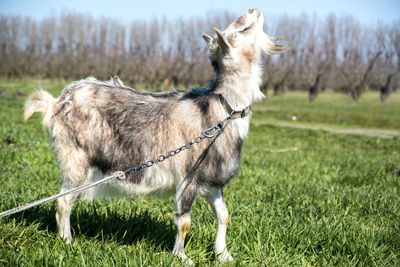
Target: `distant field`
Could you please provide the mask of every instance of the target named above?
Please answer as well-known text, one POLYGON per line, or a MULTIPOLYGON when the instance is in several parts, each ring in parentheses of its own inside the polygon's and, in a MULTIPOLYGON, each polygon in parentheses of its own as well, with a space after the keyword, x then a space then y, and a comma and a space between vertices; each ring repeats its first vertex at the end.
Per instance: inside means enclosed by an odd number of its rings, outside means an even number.
POLYGON ((291 92, 282 96, 276 97, 270 97, 266 100, 256 105, 256 112, 253 117, 256 121, 289 121, 296 123, 330 126, 342 128, 347 128, 351 127, 356 128, 387 129, 399 130, 400 126, 400 92, 391 95, 385 103, 380 103, 378 92, 367 92, 357 101, 352 100, 349 96, 331 91, 327 91, 319 95, 315 102, 311 103, 308 100, 308 95, 303 92, 291 92), (293 121, 293 116, 297 118, 293 121))
MULTIPOLYGON (((315 103, 309 103, 307 93, 295 92, 279 97, 271 97, 255 105, 249 137, 242 152, 242 169, 236 178, 224 190, 231 220, 227 235, 228 247, 237 265, 300 266, 400 266, 400 137, 389 139, 272 126, 276 121, 343 128, 357 128, 399 130, 400 126, 400 92, 390 96, 387 102, 382 104, 375 93, 366 93, 357 103, 343 95, 327 92, 319 96, 315 103)), ((120 199, 78 203, 74 207, 71 219, 75 243, 71 247, 57 237, 54 202, 10 217, 0 219, 0 265, 23 266, 51 265, 96 266, 116 265, 143 266, 178 265, 183 263, 171 255, 175 236, 173 199, 145 199, 136 200, 120 199)), ((49 146, 45 132, 40 123, 40 115, 35 114, 25 125, 22 121, 23 98, 40 85, 57 97, 65 84, 44 80, 0 81, 0 211, 57 193, 61 182, 58 168, 49 146)), ((205 200, 198 197, 192 213, 192 228, 187 237, 186 254, 199 265, 216 265, 213 251, 216 223, 205 200)))

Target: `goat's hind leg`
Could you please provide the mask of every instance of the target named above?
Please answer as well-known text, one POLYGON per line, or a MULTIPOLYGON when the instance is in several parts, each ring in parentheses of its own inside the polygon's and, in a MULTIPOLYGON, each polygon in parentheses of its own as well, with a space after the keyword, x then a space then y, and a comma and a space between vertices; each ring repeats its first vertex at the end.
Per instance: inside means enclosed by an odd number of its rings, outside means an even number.
POLYGON ((229 214, 223 198, 222 189, 218 189, 211 192, 207 195, 207 199, 213 211, 218 222, 216 237, 215 246, 215 252, 219 260, 223 262, 234 260, 226 248, 226 232, 228 224, 229 218, 229 214))
MULTIPOLYGON (((85 182, 88 171, 88 164, 84 159, 84 155, 81 153, 77 153, 75 150, 74 153, 69 154, 70 156, 65 161, 59 160, 62 171, 63 177, 63 184, 60 192, 64 192, 70 189, 77 187, 81 185, 85 182)), ((70 222, 70 217, 72 208, 74 203, 78 198, 80 194, 72 194, 61 197, 57 201, 57 209, 56 216, 57 224, 60 236, 65 239, 68 243, 72 242, 72 238, 70 222)))
MULTIPOLYGON (((72 237, 70 223, 70 216, 73 204, 77 198, 77 196, 75 195, 67 195, 62 197, 57 200, 57 208, 56 217, 59 234, 61 237, 65 239, 67 243, 71 243, 72 241, 72 237)), ((62 188, 61 192, 68 190, 70 188, 66 189, 62 188)))

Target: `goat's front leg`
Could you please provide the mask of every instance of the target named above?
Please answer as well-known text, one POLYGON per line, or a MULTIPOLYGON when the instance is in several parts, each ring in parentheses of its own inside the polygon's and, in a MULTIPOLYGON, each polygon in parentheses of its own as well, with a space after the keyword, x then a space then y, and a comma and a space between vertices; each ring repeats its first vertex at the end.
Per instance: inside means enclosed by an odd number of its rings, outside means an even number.
POLYGON ((184 260, 189 264, 192 265, 193 261, 186 256, 184 252, 184 246, 185 238, 190 228, 191 222, 190 216, 192 205, 197 195, 198 190, 196 185, 194 184, 183 182, 179 187, 176 194, 175 201, 175 221, 177 228, 177 234, 173 252, 174 255, 176 255, 184 260))
POLYGON ((229 253, 226 247, 226 232, 228 224, 229 219, 229 215, 223 198, 222 189, 218 189, 211 192, 207 195, 207 199, 215 215, 218 222, 216 238, 215 245, 215 252, 219 260, 223 262, 230 261, 234 260, 229 253))

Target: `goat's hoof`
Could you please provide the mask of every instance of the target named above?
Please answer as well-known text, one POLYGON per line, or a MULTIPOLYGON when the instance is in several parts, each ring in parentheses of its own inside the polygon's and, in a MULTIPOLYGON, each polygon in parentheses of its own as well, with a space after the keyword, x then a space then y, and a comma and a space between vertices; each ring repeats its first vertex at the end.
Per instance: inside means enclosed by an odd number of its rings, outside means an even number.
POLYGON ((72 245, 73 244, 73 240, 72 237, 64 237, 63 239, 66 244, 72 245))
POLYGON ((220 262, 229 262, 234 260, 233 258, 227 250, 225 250, 221 253, 217 254, 217 257, 220 262))
POLYGON ((61 233, 60 233, 59 237, 67 244, 71 244, 73 243, 73 239, 71 235, 65 235, 61 233))
POLYGON ((182 257, 178 256, 182 260, 185 265, 194 266, 194 262, 189 258, 185 256, 186 257, 182 257))
POLYGON ((187 265, 194 266, 194 262, 183 253, 175 252, 174 250, 173 255, 174 255, 178 257, 187 265))

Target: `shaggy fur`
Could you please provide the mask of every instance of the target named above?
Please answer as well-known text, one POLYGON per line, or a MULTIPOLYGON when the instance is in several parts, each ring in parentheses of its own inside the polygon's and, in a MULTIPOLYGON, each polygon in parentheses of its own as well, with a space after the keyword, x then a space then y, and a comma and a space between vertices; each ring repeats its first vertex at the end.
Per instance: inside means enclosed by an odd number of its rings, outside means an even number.
MULTIPOLYGON (((222 103, 221 97, 235 110, 239 110, 264 97, 259 88, 261 70, 259 64, 262 51, 270 54, 283 51, 285 46, 275 45, 262 29, 263 19, 262 13, 255 9, 249 9, 223 32, 215 29, 216 38, 202 34, 210 50, 210 59, 217 77, 205 87, 184 91, 176 91, 165 93, 150 93, 137 91, 125 86, 117 77, 105 83, 92 78, 75 82, 67 86, 59 98, 55 99, 45 91, 37 91, 28 98, 25 107, 25 121, 36 111, 44 114, 43 124, 47 129, 52 148, 59 164, 63 179, 62 191, 99 179, 116 171, 123 171, 183 145, 228 115, 226 104, 222 103)), ((129 175, 125 181, 117 181, 96 187, 78 195, 66 196, 58 200, 56 217, 61 237, 72 240, 69 217, 73 203, 78 198, 91 199, 101 196, 134 196, 151 195, 162 196, 175 194, 175 203, 177 235, 173 253, 188 260, 184 252, 184 239, 190 227, 190 213, 192 205, 197 195, 202 194, 206 196, 218 220, 218 226, 215 250, 220 260, 225 261, 232 260, 225 244, 225 236, 229 216, 222 195, 222 189, 239 170, 241 147, 247 136, 249 125, 249 117, 232 120, 226 124, 218 136, 212 140, 207 139, 190 149, 151 167, 129 175)))

